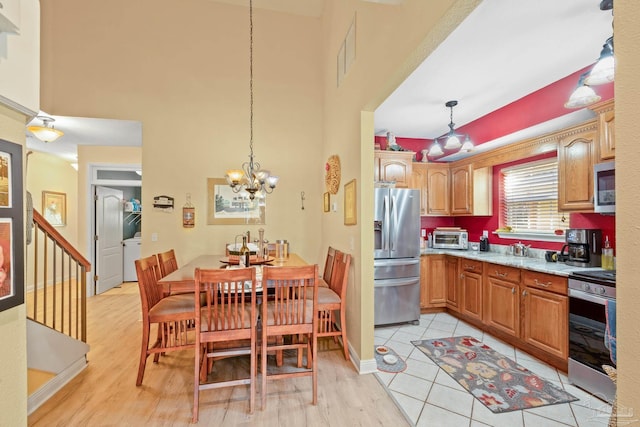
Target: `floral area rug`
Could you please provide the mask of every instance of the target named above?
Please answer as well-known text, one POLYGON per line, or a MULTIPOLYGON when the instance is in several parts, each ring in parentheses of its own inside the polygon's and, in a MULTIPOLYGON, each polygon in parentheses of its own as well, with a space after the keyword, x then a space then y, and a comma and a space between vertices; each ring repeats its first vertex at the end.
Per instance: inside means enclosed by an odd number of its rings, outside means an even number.
POLYGON ((411 342, 489 409, 495 413, 500 413, 574 401, 578 399, 551 383, 545 380, 474 338, 469 336, 413 341, 411 342))

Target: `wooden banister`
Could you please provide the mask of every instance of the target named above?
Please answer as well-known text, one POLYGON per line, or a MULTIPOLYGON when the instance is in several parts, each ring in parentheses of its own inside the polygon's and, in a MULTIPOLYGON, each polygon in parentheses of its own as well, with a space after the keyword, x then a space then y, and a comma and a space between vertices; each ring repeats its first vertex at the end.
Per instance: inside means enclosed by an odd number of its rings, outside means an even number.
POLYGON ((86 342, 86 307, 87 287, 86 276, 91 270, 91 263, 71 244, 38 212, 34 210, 33 215, 34 222, 33 227, 32 242, 33 250, 29 249, 29 256, 33 258, 28 267, 28 276, 32 277, 33 283, 27 283, 27 318, 52 328, 73 338, 86 342))

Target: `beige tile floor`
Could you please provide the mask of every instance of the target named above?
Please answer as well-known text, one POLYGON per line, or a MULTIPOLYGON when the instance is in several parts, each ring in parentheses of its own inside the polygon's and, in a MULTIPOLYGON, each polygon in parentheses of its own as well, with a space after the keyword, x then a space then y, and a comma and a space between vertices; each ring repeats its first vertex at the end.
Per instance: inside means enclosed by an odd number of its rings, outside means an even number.
POLYGON ((479 427, 488 426, 511 427, 584 427, 588 426, 607 427, 611 409, 609 405, 569 383, 565 374, 504 342, 446 313, 422 314, 419 325, 408 324, 379 327, 375 329, 375 345, 387 345, 406 361, 407 367, 405 371, 396 374, 379 371, 375 374, 391 395, 410 423, 417 426, 459 426, 479 427), (467 335, 480 340, 495 350, 511 358, 521 365, 559 386, 579 399, 574 402, 499 414, 495 414, 474 398, 410 342, 414 340, 467 335))

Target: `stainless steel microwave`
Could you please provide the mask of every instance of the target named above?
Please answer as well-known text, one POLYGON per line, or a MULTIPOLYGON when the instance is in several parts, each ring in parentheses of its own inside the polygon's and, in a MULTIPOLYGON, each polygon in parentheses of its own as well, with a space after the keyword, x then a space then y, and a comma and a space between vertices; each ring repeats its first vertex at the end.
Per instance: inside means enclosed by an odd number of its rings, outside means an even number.
POLYGON ((608 162, 594 165, 594 211, 598 213, 615 213, 615 162, 608 162))
POLYGON ((433 248, 440 249, 455 249, 468 250, 468 232, 465 230, 449 230, 435 229, 433 233, 433 248))

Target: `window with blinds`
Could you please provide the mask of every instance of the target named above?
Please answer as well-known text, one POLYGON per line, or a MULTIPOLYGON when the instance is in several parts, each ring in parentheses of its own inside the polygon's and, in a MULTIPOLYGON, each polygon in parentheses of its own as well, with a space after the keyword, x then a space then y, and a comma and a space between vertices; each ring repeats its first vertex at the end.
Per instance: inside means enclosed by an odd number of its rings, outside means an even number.
POLYGON ((502 169, 501 202, 501 226, 511 226, 513 232, 528 233, 546 233, 553 234, 555 229, 567 229, 568 223, 563 222, 563 214, 558 212, 558 173, 557 158, 552 158, 502 169))

